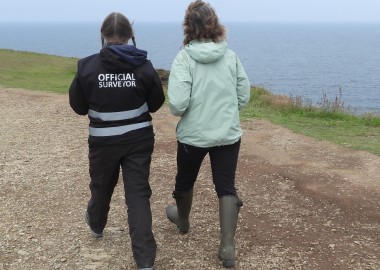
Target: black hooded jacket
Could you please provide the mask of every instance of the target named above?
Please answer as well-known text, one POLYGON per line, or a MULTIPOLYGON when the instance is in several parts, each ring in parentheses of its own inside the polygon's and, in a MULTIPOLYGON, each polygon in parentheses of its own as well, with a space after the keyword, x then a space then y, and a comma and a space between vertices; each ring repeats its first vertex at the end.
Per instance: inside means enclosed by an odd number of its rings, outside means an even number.
POLYGON ((98 53, 78 61, 78 70, 69 90, 69 97, 70 105, 75 112, 80 115, 88 115, 90 120, 89 129, 89 145, 123 144, 132 143, 154 137, 150 113, 157 111, 162 105, 165 99, 161 82, 151 63, 147 58, 147 52, 130 45, 113 45, 105 48, 98 53))

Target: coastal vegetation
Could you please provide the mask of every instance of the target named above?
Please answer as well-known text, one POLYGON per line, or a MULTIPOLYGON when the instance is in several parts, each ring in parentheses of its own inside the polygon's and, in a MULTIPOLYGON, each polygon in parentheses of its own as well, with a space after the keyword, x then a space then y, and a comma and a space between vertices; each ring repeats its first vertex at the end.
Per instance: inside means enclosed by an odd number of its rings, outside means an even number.
POLYGON ((365 150, 380 155, 380 117, 376 115, 369 113, 358 115, 353 114, 341 101, 341 97, 336 97, 334 101, 329 101, 325 96, 321 97, 321 101, 317 104, 313 105, 303 101, 301 97, 291 97, 283 95, 276 95, 261 87, 252 87, 252 94, 251 99, 247 107, 242 110, 241 115, 243 120, 254 118, 266 119, 271 121, 272 123, 284 126, 296 132, 321 140, 326 140, 358 150, 365 150))
POLYGON ((7 50, 0 50, 0 86, 8 88, 19 88, 32 90, 49 91, 59 93, 66 93, 76 71, 76 67, 77 59, 73 58, 60 57, 44 54, 7 50))
MULTIPOLYGON (((369 113, 356 115, 343 105, 341 95, 332 101, 323 96, 318 104, 314 105, 304 101, 301 97, 296 97, 274 94, 262 87, 251 87, 252 97, 247 107, 241 111, 242 120, 257 119, 265 119, 288 128, 296 132, 321 140, 326 140, 355 149, 368 151, 380 156, 380 116, 369 113)), ((34 53, 9 50, 0 50, 0 86, 4 88, 20 88, 32 90, 49 91, 63 94, 67 93, 68 89, 76 71, 77 59, 34 53)), ((165 87, 167 86, 168 72, 159 68, 157 71, 165 87)))

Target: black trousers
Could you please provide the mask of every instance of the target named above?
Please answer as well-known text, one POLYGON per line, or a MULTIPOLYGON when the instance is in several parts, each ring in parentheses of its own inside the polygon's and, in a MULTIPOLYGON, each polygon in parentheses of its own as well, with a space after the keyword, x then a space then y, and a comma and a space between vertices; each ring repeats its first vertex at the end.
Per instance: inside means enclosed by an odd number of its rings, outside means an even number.
POLYGON ((154 138, 130 145, 90 146, 89 151, 89 169, 91 180, 90 187, 91 197, 88 203, 88 212, 90 217, 91 227, 95 232, 102 232, 106 224, 112 195, 119 178, 120 167, 121 166, 125 192, 125 202, 127 206, 129 233, 131 238, 133 255, 138 267, 141 268, 153 266, 155 259, 157 246, 152 231, 152 215, 150 205, 150 198, 152 193, 149 182, 151 158, 154 146, 154 138))
POLYGON ((206 148, 202 148, 189 145, 178 142, 177 147, 177 171, 175 189, 176 192, 187 192, 193 188, 199 172, 202 163, 206 155, 209 154, 211 165, 212 177, 216 192, 219 198, 228 195, 236 195, 235 181, 235 177, 240 146, 240 140, 232 145, 229 145, 206 148))

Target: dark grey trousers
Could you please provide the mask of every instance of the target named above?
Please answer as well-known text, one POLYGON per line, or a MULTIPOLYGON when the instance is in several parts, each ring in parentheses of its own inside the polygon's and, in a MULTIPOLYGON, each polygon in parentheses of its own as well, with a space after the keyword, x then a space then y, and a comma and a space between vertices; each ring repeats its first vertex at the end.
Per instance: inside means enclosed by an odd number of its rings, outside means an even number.
POLYGON ((89 151, 89 168, 91 180, 90 185, 91 197, 88 203, 88 211, 90 218, 90 226, 96 232, 102 232, 106 225, 112 195, 119 178, 120 167, 121 166, 125 192, 125 202, 128 208, 127 212, 128 216, 129 232, 131 238, 133 255, 137 265, 140 268, 149 267, 153 266, 155 259, 157 246, 152 231, 152 215, 150 205, 150 198, 152 193, 149 182, 151 158, 154 146, 154 138, 137 143, 122 145, 98 146, 90 146, 89 151))

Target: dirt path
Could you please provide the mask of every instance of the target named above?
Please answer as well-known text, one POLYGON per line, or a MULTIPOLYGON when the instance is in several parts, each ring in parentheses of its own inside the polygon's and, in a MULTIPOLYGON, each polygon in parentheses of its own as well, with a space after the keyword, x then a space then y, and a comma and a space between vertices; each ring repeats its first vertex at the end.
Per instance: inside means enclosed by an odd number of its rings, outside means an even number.
MULTIPOLYGON (((243 124, 244 134, 237 179, 237 185, 244 204, 240 216, 237 235, 238 269, 380 269, 380 157, 365 152, 355 151, 329 143, 317 141, 263 121, 254 120, 243 124)), ((18 90, 0 89, 0 269, 136 269, 131 254, 121 181, 116 189, 104 237, 101 241, 92 239, 84 222, 83 215, 89 195, 88 188, 87 143, 87 118, 76 116, 68 106, 67 96, 18 90)), ((172 117, 166 107, 154 115, 156 134, 156 147, 153 159, 151 181, 153 191, 152 204, 154 219, 154 231, 158 245, 156 269, 222 269, 216 256, 219 234, 217 199, 210 178, 209 163, 205 163, 196 184, 193 210, 191 214, 191 232, 185 236, 177 234, 175 228, 166 220, 164 209, 172 201, 171 194, 174 182, 176 141, 174 131, 178 118, 172 117)))

